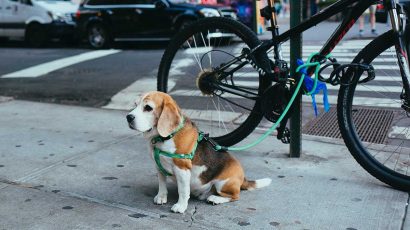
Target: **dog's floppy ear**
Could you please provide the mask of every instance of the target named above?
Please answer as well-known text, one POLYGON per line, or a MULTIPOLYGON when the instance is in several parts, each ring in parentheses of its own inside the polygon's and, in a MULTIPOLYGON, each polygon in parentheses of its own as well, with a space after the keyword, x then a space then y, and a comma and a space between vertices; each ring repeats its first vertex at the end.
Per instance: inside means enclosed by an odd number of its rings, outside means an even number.
POLYGON ((170 98, 164 98, 163 104, 163 108, 157 124, 157 129, 160 136, 165 137, 169 136, 172 132, 176 130, 179 125, 181 118, 180 112, 178 107, 175 102, 170 98))

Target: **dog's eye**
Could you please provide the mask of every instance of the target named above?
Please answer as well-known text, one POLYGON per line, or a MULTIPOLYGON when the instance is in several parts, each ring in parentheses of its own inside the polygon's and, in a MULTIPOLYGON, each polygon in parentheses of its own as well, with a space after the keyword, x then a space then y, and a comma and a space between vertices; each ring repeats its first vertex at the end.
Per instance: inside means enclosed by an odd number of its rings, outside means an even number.
POLYGON ((143 111, 148 112, 152 111, 152 107, 148 105, 145 105, 143 111))

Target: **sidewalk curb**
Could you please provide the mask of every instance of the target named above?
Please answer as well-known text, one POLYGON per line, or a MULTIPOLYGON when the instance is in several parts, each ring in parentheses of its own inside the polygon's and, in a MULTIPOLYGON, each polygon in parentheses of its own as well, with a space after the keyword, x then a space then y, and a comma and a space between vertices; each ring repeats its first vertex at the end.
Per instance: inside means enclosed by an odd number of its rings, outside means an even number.
POLYGON ((0 103, 2 103, 14 100, 14 98, 13 97, 1 96, 0 97, 0 103))

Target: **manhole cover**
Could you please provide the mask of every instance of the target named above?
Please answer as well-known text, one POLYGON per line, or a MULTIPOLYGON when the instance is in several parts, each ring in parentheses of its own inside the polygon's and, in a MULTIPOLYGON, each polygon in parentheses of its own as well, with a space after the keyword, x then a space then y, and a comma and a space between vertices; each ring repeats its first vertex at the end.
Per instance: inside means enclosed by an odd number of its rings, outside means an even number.
MULTIPOLYGON (((383 144, 385 141, 392 122, 394 117, 393 111, 389 110, 378 109, 368 108, 359 108, 353 111, 353 118, 355 122, 358 134, 364 142, 383 144)), ((309 135, 322 136, 334 138, 342 138, 339 129, 337 119, 337 113, 336 108, 333 107, 328 113, 324 113, 317 118, 308 122, 303 128, 303 133, 309 135)))

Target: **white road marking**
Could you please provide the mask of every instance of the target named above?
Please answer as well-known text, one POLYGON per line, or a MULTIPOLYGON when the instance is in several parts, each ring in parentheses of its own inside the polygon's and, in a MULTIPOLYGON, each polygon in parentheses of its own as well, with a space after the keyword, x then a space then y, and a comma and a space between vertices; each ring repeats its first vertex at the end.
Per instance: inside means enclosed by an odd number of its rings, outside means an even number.
MULTIPOLYGON (((359 84, 356 88, 356 92, 375 92, 386 93, 384 92, 393 93, 401 93, 403 89, 401 86, 385 86, 371 85, 367 85, 359 84)), ((238 86, 254 87, 258 87, 259 86, 259 82, 255 80, 256 81, 234 81, 235 85, 238 86)), ((328 83, 327 88, 329 90, 339 90, 340 86, 336 86, 330 85, 328 83)))
MULTIPOLYGON (((140 94, 152 90, 156 90, 156 77, 137 80, 131 85, 114 96, 110 104, 104 106, 104 108, 119 109, 127 109, 132 108, 134 99, 140 94)), ((393 74, 394 76, 376 76, 375 82, 380 82, 380 85, 360 85, 357 90, 359 92, 371 92, 376 91, 382 94, 388 92, 401 93, 401 78, 398 72, 393 74), (395 82, 399 84, 390 86, 383 86, 384 82, 395 82)), ((183 108, 183 111, 192 118, 198 120, 209 120, 219 118, 225 122, 231 122, 241 116, 241 114, 230 111, 202 110, 196 110, 183 108)), ((345 42, 339 46, 332 52, 333 56, 337 58, 339 62, 351 62, 353 58, 369 41, 362 41, 358 42, 355 41, 351 42, 345 42)), ((354 105, 396 108, 400 108, 400 104, 399 100, 385 98, 359 97, 354 97, 354 105)), ((250 71, 248 72, 236 72, 235 75, 239 79, 242 77, 251 77, 256 79, 244 79, 241 81, 234 81, 239 85, 251 87, 257 87, 259 74, 251 67, 247 65, 239 71, 250 71)), ((198 69, 196 61, 192 56, 187 55, 173 64, 170 71, 171 75, 184 75, 186 68, 191 66, 198 69)), ((392 56, 383 54, 373 62, 374 68, 378 70, 399 70, 398 66, 394 64, 398 61, 392 56)), ((196 88, 191 90, 181 90, 171 91, 175 85, 175 81, 169 84, 169 91, 172 96, 177 96, 186 97, 188 101, 190 97, 203 97, 202 93, 196 88)), ((209 47, 194 48, 186 49, 184 54, 202 54, 211 51, 209 47)), ((313 46, 309 45, 303 47, 304 53, 310 53, 319 51, 322 46, 313 46)), ((330 104, 337 104, 337 95, 328 95, 330 104)), ((284 56, 289 56, 289 47, 285 44, 282 48, 284 56)), ((334 90, 338 90, 340 86, 335 86, 327 85, 329 90, 334 94, 334 90)), ((317 104, 322 104, 322 95, 320 93, 316 98, 317 104)), ((305 95, 302 102, 311 103, 311 97, 305 95)), ((227 93, 223 95, 228 98, 241 98, 235 95, 227 93)), ((326 78, 330 74, 321 74, 326 78)), ((303 55, 305 60, 309 55, 303 55)), ((386 72, 380 72, 386 75, 386 72)))
POLYGON ((88 52, 73 56, 59 59, 49 62, 34 66, 18 71, 1 76, 1 78, 33 78, 41 76, 62 68, 63 68, 82 62, 94 59, 121 52, 121 50, 109 49, 111 50, 100 50, 88 52))
MULTIPOLYGON (((397 75, 393 76, 376 76, 375 80, 373 81, 381 81, 392 82, 396 82, 401 85, 403 83, 401 83, 402 81, 401 76, 397 75)), ((252 71, 253 69, 252 70, 248 70, 253 72, 236 72, 234 73, 234 77, 243 77, 258 78, 260 74, 255 71, 252 71)), ((330 76, 330 74, 320 74, 325 78, 329 78, 330 76)))
MULTIPOLYGON (((395 64, 393 65, 392 63, 391 65, 379 64, 372 63, 372 65, 375 69, 376 71, 379 70, 394 70, 398 71, 399 70, 399 66, 395 64)), ((249 66, 246 66, 242 68, 242 70, 246 68, 250 70, 251 71, 255 71, 254 69, 249 66)), ((238 64, 234 64, 230 66, 233 68, 238 66, 238 64)), ((350 61, 353 59, 345 59, 350 61)), ((338 61, 340 60, 339 58, 338 61)))
POLYGON ((213 49, 210 47, 198 47, 194 48, 189 48, 184 51, 185 53, 190 54, 196 54, 205 53, 210 51, 213 49))
MULTIPOLYGON (((146 92, 153 91, 157 90, 157 78, 154 73, 149 77, 140 79, 136 81, 124 89, 120 91, 112 97, 110 103, 102 107, 107 109, 128 110, 132 109, 134 107, 134 103, 137 98, 146 92)), ((192 58, 186 58, 180 60, 172 66, 170 71, 171 75, 178 74, 185 74, 181 69, 196 63, 192 58)), ((170 80, 168 82, 168 91, 172 91, 176 83, 170 80)))
POLYGON ((200 120, 209 121, 214 120, 217 118, 218 122, 226 122, 224 123, 230 122, 242 115, 240 114, 242 113, 238 113, 226 111, 206 110, 201 110, 185 109, 183 108, 182 110, 184 114, 185 114, 192 119, 196 120, 200 120))
MULTIPOLYGON (((368 106, 383 107, 396 108, 400 108, 401 105, 398 100, 396 101, 392 99, 386 98, 379 98, 359 97, 354 97, 354 101, 353 104, 359 106, 368 106)), ((170 93, 170 95, 175 96, 185 96, 187 97, 202 96, 201 92, 198 90, 175 90, 170 93)), ((336 95, 328 95, 328 99, 330 104, 337 104, 337 100, 338 96, 336 95)), ((322 94, 318 94, 317 96, 316 94, 316 102, 319 104, 323 104, 322 98, 322 94)), ((312 101, 310 96, 303 96, 302 99, 303 102, 311 103, 312 101)), ((230 94, 225 96, 225 97, 230 98, 242 98, 242 97, 235 95, 230 94)))
MULTIPOLYGON (((346 51, 339 51, 331 52, 332 57, 334 57, 338 59, 339 55, 341 57, 356 57, 358 53, 357 53, 350 51, 344 50, 346 51)), ((377 58, 384 57, 394 57, 393 55, 385 53, 383 53, 377 58)), ((290 52, 288 51, 282 51, 282 53, 283 55, 288 57, 290 56, 290 52)), ((303 57, 306 58, 310 56, 310 53, 305 52, 304 54, 303 52, 303 57)), ((269 57, 273 57, 273 54, 269 54, 269 57)), ((354 58, 350 59, 353 60, 353 59, 354 58)))
MULTIPOLYGON (((144 93, 157 90, 156 87, 156 80, 155 76, 152 77, 139 79, 127 87, 116 94, 112 97, 110 103, 101 108, 111 109, 124 110, 129 110, 135 107, 134 103, 136 99, 143 95, 144 93)), ((175 86, 175 82, 168 81, 168 86, 170 90, 175 86)))
MULTIPOLYGON (((171 76, 174 75, 182 75, 186 73, 181 70, 181 69, 187 67, 188 67, 195 63, 195 62, 193 58, 186 58, 178 60, 175 64, 171 66, 170 73, 169 75, 171 76)), ((195 67, 198 65, 194 65, 195 67)))

